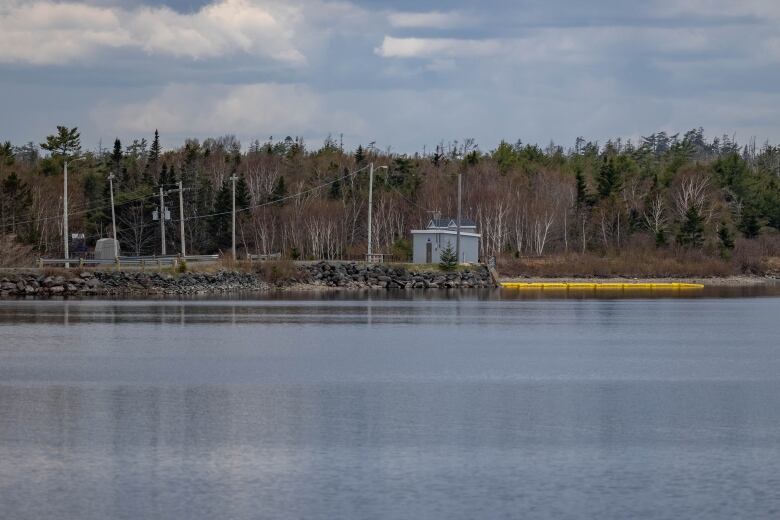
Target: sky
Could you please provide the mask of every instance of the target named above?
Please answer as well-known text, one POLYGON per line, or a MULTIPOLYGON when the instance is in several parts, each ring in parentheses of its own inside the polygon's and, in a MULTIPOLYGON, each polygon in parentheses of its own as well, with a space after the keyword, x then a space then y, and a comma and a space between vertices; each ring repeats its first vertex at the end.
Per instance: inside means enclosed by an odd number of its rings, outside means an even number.
POLYGON ((0 141, 40 142, 59 125, 78 126, 84 148, 109 147, 116 136, 126 142, 160 131, 163 147, 179 146, 187 138, 201 139, 234 133, 246 147, 251 141, 302 135, 310 147, 319 147, 329 134, 349 148, 374 142, 378 148, 400 153, 422 152, 443 144, 473 138, 483 152, 495 148, 501 140, 572 146, 578 135, 601 142, 618 137, 636 139, 660 130, 675 133, 703 126, 708 136, 727 134, 745 143, 749 138, 780 143, 780 3, 776 0, 598 0, 448 0, 337 0, 0 0, 0 141))

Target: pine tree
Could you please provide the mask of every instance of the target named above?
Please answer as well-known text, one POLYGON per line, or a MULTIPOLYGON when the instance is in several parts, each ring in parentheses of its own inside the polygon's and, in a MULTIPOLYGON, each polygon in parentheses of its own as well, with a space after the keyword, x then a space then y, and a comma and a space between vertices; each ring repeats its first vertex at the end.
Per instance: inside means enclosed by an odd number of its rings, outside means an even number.
POLYGON ((164 190, 173 188, 177 181, 175 173, 175 170, 173 166, 169 169, 166 162, 163 162, 159 178, 158 185, 164 188, 164 190))
POLYGON ((80 134, 77 127, 70 129, 64 126, 57 126, 57 134, 47 136, 45 143, 41 143, 41 148, 51 152, 53 156, 62 157, 69 157, 77 155, 81 151, 80 140, 80 134))
POLYGON ((334 200, 341 199, 342 195, 341 190, 341 183, 338 177, 331 183, 329 193, 329 198, 334 200))
POLYGON ((123 151, 122 147, 121 142, 117 137, 114 142, 113 149, 111 157, 112 164, 116 170, 119 166, 123 158, 123 151))
POLYGON ((365 159, 365 153, 363 148, 362 145, 359 145, 354 155, 355 157, 356 162, 358 166, 362 164, 365 159))
POLYGON ((451 271, 457 268, 458 261, 457 256, 450 243, 448 242, 446 246, 441 250, 440 257, 440 261, 439 266, 441 270, 446 271, 451 271))
POLYGON ((271 194, 270 201, 275 203, 278 205, 284 205, 284 199, 287 195, 287 190, 285 181, 284 176, 280 175, 277 180, 274 186, 273 190, 271 194))
POLYGON ((761 226, 758 220, 758 218, 754 209, 750 207, 744 209, 740 222, 739 229, 745 238, 756 238, 760 231, 761 226))
POLYGON ((598 177, 598 193, 601 199, 607 198, 620 189, 620 184, 619 173, 616 168, 612 157, 605 157, 600 169, 598 177))
POLYGON ((161 155, 161 149, 158 130, 156 129, 154 133, 153 141, 149 151, 149 161, 155 165, 159 160, 161 155))
POLYGON ((667 245, 667 241, 666 234, 665 230, 662 228, 655 233, 655 238, 654 236, 656 248, 659 248, 667 245))
POLYGON ((231 181, 226 178, 223 182, 219 190, 216 195, 213 211, 214 215, 209 218, 209 230, 212 248, 216 249, 225 250, 231 245, 232 200, 232 190, 231 181))
POLYGON ((20 179, 14 171, 2 182, 2 190, 0 193, 0 207, 2 207, 2 220, 0 220, 0 234, 8 230, 13 234, 20 234, 17 223, 21 221, 32 202, 32 193, 28 185, 20 179))
POLYGON ((105 179, 94 174, 91 174, 85 177, 83 188, 84 196, 87 202, 86 222, 87 228, 87 234, 92 237, 103 236, 107 229, 108 222, 110 219, 110 208, 103 203, 103 198, 107 196, 107 192, 108 184, 105 179))
POLYGON ((236 210, 247 210, 251 205, 251 195, 245 177, 241 174, 236 182, 236 210))
POLYGON ((587 191, 587 187, 581 169, 577 168, 575 177, 576 185, 576 209, 580 211, 590 204, 590 199, 589 195, 587 191))
POLYGON ((678 242, 682 245, 698 248, 703 245, 704 237, 703 220, 698 209, 692 204, 686 212, 684 221, 682 223, 678 237, 678 242))
POLYGON ((10 166, 14 164, 15 160, 15 154, 14 149, 10 141, 6 141, 0 145, 0 158, 5 165, 10 166))
POLYGON ((721 221, 719 226, 717 235, 720 243, 721 256, 725 258, 729 256, 731 250, 733 250, 735 245, 733 235, 728 227, 725 222, 721 221))

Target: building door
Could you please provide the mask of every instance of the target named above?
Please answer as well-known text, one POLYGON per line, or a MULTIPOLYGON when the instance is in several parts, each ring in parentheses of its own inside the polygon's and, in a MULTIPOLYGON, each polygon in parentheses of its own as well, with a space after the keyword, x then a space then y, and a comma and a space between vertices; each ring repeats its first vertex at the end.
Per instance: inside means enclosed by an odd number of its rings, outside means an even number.
POLYGON ((426 243, 426 263, 431 265, 432 261, 432 244, 430 241, 426 243))

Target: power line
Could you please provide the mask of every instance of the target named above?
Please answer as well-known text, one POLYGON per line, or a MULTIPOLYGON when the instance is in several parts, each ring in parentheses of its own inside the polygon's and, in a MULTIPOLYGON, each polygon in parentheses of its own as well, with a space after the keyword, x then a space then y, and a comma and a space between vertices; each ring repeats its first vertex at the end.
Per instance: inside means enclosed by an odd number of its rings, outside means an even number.
MULTIPOLYGON (((284 201, 300 197, 309 193, 311 193, 329 186, 333 184, 354 176, 367 168, 365 167, 345 175, 297 193, 266 202, 248 206, 245 208, 237 209, 236 212, 243 212, 277 204, 284 201)), ((190 221, 232 214, 232 210, 228 211, 209 213, 208 214, 186 217, 184 221, 190 221)), ((139 229, 150 225, 145 223, 135 226, 123 227, 122 230, 127 231, 139 229)), ((168 222, 174 223, 179 222, 179 219, 172 219, 168 222)), ((99 235, 90 235, 91 239, 99 235)))
MULTIPOLYGON (((68 215, 82 215, 98 209, 104 209, 110 204, 109 199, 103 199, 103 204, 80 210, 82 211, 69 212, 68 215)), ((58 219, 63 219, 61 214, 27 220, 26 221, 14 222, 14 225, 20 225, 58 219)), ((153 193, 152 195, 148 195, 125 200, 117 204, 119 206, 156 197, 153 193)))

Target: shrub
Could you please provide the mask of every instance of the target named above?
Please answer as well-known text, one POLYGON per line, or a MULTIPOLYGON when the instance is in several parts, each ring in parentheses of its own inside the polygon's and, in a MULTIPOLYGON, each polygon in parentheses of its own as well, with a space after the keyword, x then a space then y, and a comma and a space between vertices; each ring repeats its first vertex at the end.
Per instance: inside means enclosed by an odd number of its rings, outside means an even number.
POLYGON ((446 247, 441 251, 440 256, 440 260, 439 267, 444 271, 451 271, 456 269, 458 263, 457 256, 452 247, 448 242, 446 247))
POLYGON ((257 268, 257 272, 263 280, 271 284, 279 285, 284 283, 301 281, 303 277, 301 271, 299 271, 294 262, 287 260, 280 260, 278 261, 269 261, 261 262, 257 268))

